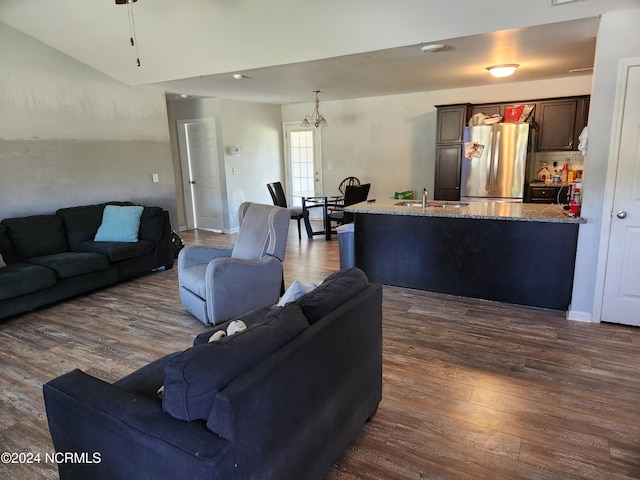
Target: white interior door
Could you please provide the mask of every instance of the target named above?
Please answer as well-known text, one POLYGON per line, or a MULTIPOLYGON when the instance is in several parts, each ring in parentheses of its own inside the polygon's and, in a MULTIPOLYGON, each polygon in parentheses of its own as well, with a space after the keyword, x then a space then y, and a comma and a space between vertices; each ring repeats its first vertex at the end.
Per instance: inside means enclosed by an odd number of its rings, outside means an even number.
POLYGON ((222 205, 220 190, 221 182, 215 124, 213 117, 204 119, 186 120, 178 120, 178 137, 183 176, 183 184, 188 228, 198 228, 222 231, 223 227, 222 205))
MULTIPOLYGON (((617 171, 609 237, 609 242, 606 265, 601 321, 612 322, 640 326, 640 107, 640 60, 623 66, 623 72, 621 80, 618 106, 623 108, 618 129, 619 149, 617 153, 617 171)), ((616 137, 612 140, 617 143, 616 137)))
POLYGON ((289 206, 301 206, 301 196, 323 195, 322 177, 321 138, 321 129, 313 127, 301 127, 296 123, 288 123, 284 125, 285 145, 285 192, 289 194, 288 202, 289 206))

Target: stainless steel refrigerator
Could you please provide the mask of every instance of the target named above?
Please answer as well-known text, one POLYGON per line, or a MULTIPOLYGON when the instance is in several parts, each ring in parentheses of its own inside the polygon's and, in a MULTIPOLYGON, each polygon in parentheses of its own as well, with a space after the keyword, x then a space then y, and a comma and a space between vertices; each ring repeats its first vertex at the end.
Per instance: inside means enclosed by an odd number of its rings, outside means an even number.
POLYGON ((524 197, 524 187, 527 158, 529 131, 529 123, 499 123, 499 124, 468 127, 464 129, 464 140, 461 170, 461 201, 479 201, 522 202, 524 197))

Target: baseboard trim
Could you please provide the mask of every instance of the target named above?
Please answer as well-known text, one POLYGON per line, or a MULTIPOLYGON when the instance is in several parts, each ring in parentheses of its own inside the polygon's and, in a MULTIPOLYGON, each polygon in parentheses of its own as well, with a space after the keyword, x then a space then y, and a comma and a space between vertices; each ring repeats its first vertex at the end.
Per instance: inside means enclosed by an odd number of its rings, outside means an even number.
POLYGON ((588 312, 582 312, 569 309, 566 314, 566 318, 569 320, 576 321, 592 323, 600 323, 598 322, 594 322, 592 313, 588 312))

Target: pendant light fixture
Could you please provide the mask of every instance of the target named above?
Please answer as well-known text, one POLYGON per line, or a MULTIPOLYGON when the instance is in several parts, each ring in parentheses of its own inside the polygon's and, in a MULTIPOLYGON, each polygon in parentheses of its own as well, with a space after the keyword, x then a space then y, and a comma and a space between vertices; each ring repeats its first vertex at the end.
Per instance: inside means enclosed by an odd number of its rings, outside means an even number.
POLYGON ((327 125, 327 122, 323 115, 319 113, 319 104, 318 93, 320 93, 320 90, 314 90, 315 96, 315 106, 314 110, 312 114, 306 116, 301 124, 302 127, 308 127, 313 126, 317 128, 321 126, 327 125))
POLYGON ((141 64, 139 57, 135 27, 135 23, 133 11, 133 3, 137 2, 137 0, 115 0, 116 5, 127 4, 127 9, 129 22, 130 38, 130 46, 135 47, 136 59, 136 63, 139 68, 141 64))

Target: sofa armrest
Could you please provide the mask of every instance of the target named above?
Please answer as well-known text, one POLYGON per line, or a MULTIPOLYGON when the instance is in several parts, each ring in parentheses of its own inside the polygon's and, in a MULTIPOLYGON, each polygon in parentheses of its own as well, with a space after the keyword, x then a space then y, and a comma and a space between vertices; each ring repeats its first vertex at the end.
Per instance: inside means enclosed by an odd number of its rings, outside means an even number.
POLYGON ((232 258, 217 258, 209 263, 205 274, 209 319, 214 324, 243 314, 251 310, 263 308, 277 303, 280 293, 282 283, 283 267, 279 259, 268 255, 258 259, 252 260, 232 258), (273 280, 265 282, 265 279, 273 280))
POLYGON ((57 452, 87 452, 91 459, 98 453, 98 463, 60 464, 60 478, 65 479, 120 479, 139 478, 170 479, 179 478, 186 470, 193 474, 193 478, 212 478, 211 469, 229 455, 228 442, 209 430, 200 422, 185 422, 174 418, 163 411, 160 402, 137 394, 131 393, 75 369, 43 385, 43 391, 50 432, 57 452))
POLYGON ((179 272, 184 269, 200 264, 207 264, 216 258, 227 257, 231 257, 232 249, 223 249, 201 246, 187 246, 180 251, 178 259, 178 264, 179 272))

